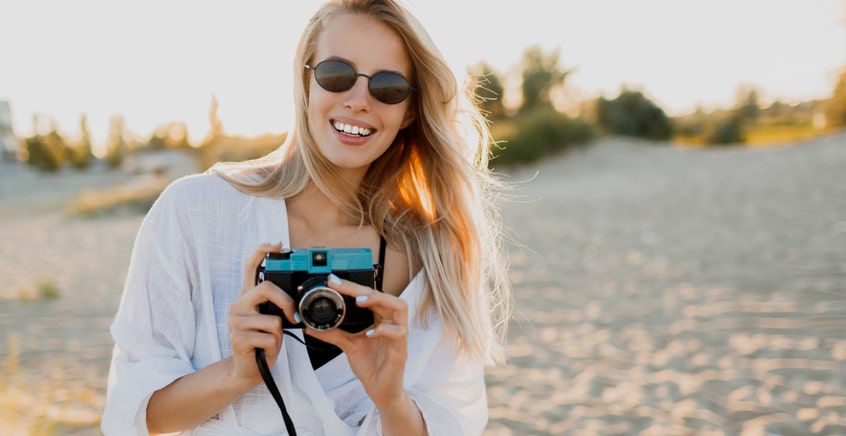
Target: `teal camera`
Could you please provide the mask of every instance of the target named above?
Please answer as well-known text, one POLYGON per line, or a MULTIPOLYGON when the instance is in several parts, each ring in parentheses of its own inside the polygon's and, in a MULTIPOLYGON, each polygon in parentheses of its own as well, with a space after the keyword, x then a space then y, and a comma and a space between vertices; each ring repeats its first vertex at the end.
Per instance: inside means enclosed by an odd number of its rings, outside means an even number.
POLYGON ((375 323, 373 313, 368 309, 358 307, 353 297, 341 294, 327 286, 327 276, 331 273, 343 279, 373 288, 375 280, 375 271, 372 254, 370 248, 310 248, 306 249, 284 249, 279 252, 268 253, 257 272, 256 282, 271 281, 293 298, 302 323, 291 324, 284 315, 281 309, 271 302, 266 302, 259 305, 259 313, 279 315, 283 321, 283 328, 302 328, 306 326, 315 330, 329 330, 337 328, 353 333, 361 331, 375 323))

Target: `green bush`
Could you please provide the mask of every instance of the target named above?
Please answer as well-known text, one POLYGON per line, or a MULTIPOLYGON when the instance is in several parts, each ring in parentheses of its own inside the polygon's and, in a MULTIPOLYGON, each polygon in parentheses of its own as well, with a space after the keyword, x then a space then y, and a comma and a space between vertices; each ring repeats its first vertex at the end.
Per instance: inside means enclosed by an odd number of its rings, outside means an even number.
POLYGON ((47 300, 56 299, 61 297, 61 293, 58 286, 53 278, 47 277, 41 277, 36 280, 34 289, 21 289, 18 298, 20 301, 25 302, 33 301, 37 299, 47 300))
POLYGON ((67 147, 66 154, 68 161, 72 164, 75 169, 82 170, 89 168, 91 163, 94 158, 90 147, 90 143, 83 143, 70 146, 67 147))
POLYGON ((60 292, 58 287, 54 279, 50 278, 41 278, 36 284, 38 292, 38 296, 43 299, 55 299, 60 297, 60 292))
POLYGON ((57 171, 62 164, 63 158, 51 147, 44 140, 42 136, 38 135, 24 139, 28 157, 28 164, 42 170, 49 171, 57 171))
POLYGON ((496 166, 513 166, 519 164, 534 162, 540 159, 589 142, 595 137, 595 132, 592 126, 580 119, 575 119, 551 110, 540 110, 521 115, 515 119, 513 133, 504 139, 500 145, 501 149, 495 154, 492 164, 496 166))
POLYGON ((666 115, 663 110, 638 91, 623 90, 618 97, 612 100, 601 98, 597 101, 596 110, 597 124, 610 134, 630 136, 655 140, 666 140, 671 138, 673 134, 673 127, 670 119, 666 115))
POLYGON ((55 129, 46 135, 35 135, 25 139, 25 144, 27 152, 29 164, 43 171, 54 172, 58 170, 64 165, 67 160, 66 152, 68 148, 66 143, 59 133, 55 129))
POLYGON ((715 120, 706 126, 703 138, 706 144, 721 145, 736 144, 745 143, 745 138, 743 122, 741 114, 733 113, 728 116, 715 120))

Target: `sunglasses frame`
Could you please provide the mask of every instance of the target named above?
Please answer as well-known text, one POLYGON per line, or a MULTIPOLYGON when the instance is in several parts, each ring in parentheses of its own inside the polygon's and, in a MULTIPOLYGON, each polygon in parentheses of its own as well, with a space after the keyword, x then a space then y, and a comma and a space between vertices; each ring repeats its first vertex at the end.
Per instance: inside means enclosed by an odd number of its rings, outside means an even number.
POLYGON ((306 70, 312 70, 315 76, 315 80, 320 87, 328 92, 339 93, 347 91, 355 86, 358 77, 364 77, 368 79, 368 91, 371 96, 378 101, 383 103, 392 105, 401 103, 407 99, 412 93, 417 91, 416 87, 412 86, 408 79, 401 74, 393 71, 383 70, 370 75, 357 72, 352 65, 345 61, 338 59, 327 59, 317 63, 313 66, 308 64, 304 65, 306 70), (353 80, 350 81, 350 86, 346 88, 337 90, 329 89, 321 83, 321 79, 318 75, 318 68, 329 62, 339 63, 349 68, 353 75, 353 80), (385 101, 376 94, 371 86, 373 84, 372 79, 381 74, 388 74, 400 77, 407 87, 407 91, 403 97, 397 101, 385 101))

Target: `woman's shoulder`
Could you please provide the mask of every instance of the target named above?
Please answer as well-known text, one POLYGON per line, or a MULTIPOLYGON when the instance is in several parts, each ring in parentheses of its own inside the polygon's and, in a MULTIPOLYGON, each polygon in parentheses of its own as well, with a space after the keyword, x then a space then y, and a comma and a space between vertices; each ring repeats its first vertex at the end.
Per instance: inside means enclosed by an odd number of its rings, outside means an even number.
POLYGON ((162 194, 164 196, 182 198, 194 198, 199 195, 230 195, 238 192, 234 187, 217 175, 208 173, 201 173, 184 176, 170 183, 162 194))
POLYGON ((185 176, 170 183, 164 190, 154 204, 154 208, 163 212, 168 210, 179 215, 189 215, 199 212, 208 212, 222 206, 232 207, 236 206, 250 196, 239 191, 233 186, 215 174, 202 173, 185 176))
POLYGON ((266 211, 273 211, 284 210, 284 202, 243 192, 219 175, 212 173, 204 173, 186 176, 173 181, 162 193, 154 206, 163 210, 169 210, 178 217, 191 217, 192 223, 201 220, 222 220, 248 217, 266 211))
POLYGON ((250 197, 239 191, 232 185, 217 175, 208 173, 202 173, 185 176, 170 183, 162 193, 158 201, 168 203, 174 203, 183 207, 194 205, 200 206, 223 202, 234 202, 240 197, 250 197))

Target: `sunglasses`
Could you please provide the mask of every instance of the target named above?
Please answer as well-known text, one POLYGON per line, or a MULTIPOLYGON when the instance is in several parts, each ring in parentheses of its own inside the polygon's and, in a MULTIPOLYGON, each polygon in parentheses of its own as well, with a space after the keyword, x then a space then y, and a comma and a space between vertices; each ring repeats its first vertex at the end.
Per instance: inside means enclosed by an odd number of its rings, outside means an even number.
POLYGON ((337 93, 349 90, 354 86, 359 76, 366 77, 368 81, 368 91, 378 101, 388 104, 398 104, 405 100, 415 88, 410 85, 404 76, 390 71, 381 71, 370 76, 357 72, 349 63, 339 60, 325 60, 314 66, 305 65, 306 69, 313 70, 316 82, 324 89, 331 92, 337 93))

